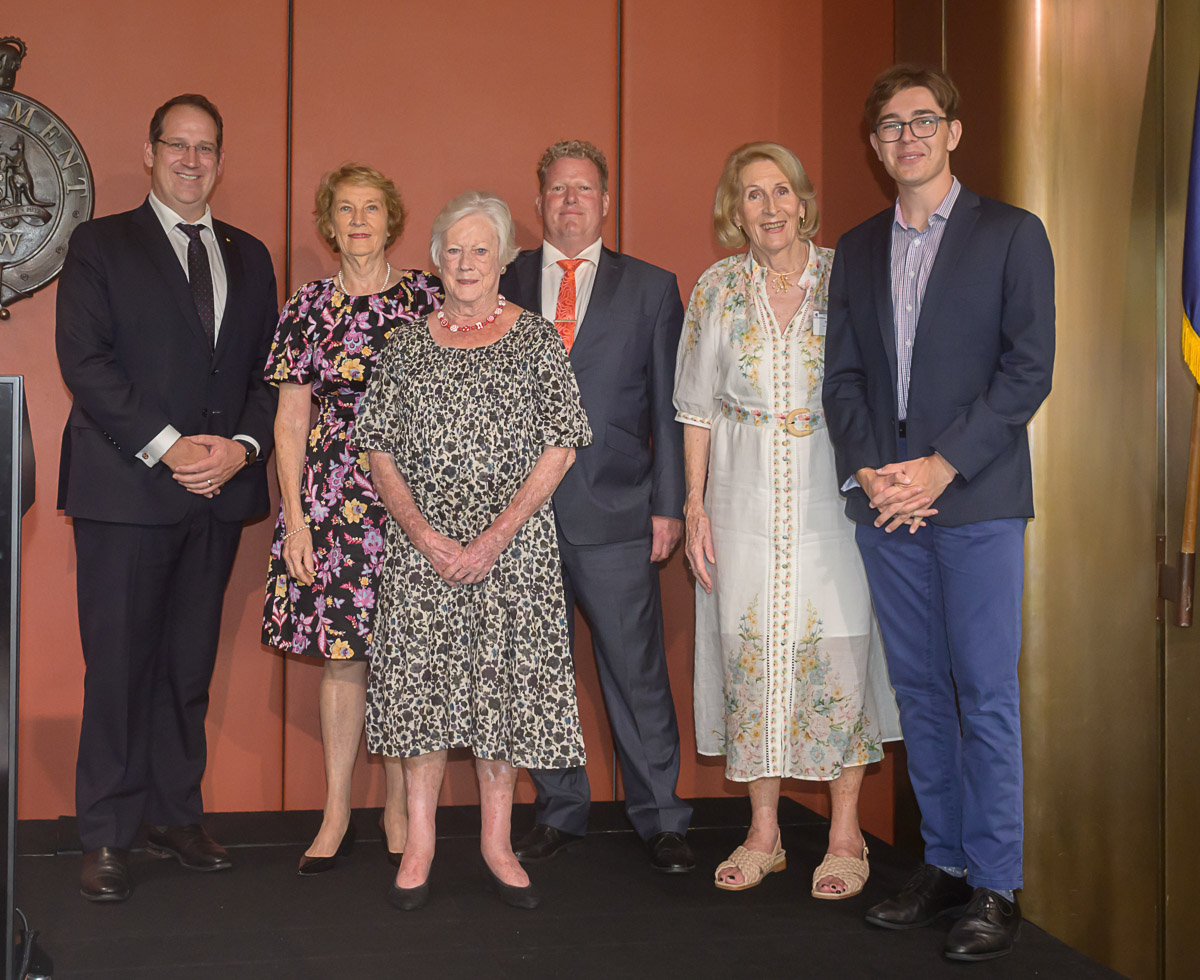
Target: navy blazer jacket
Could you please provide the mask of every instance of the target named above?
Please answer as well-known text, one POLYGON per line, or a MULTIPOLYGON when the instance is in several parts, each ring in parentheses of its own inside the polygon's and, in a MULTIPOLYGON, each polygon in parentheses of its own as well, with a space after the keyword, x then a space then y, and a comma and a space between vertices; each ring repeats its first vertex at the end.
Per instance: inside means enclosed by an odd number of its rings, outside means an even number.
POLYGON ((71 517, 145 525, 168 524, 182 520, 198 500, 204 500, 218 519, 237 522, 268 512, 266 458, 272 447, 277 390, 262 377, 278 314, 275 278, 269 252, 259 240, 223 222, 213 221, 228 279, 227 297, 215 352, 210 352, 183 269, 147 199, 138 209, 85 222, 74 231, 57 289, 56 344, 62 376, 75 399, 63 434, 58 505, 71 517), (149 467, 133 455, 169 424, 183 434, 250 435, 262 446, 256 465, 239 471, 213 499, 198 497, 179 487, 165 463, 149 467))
MULTIPOLYGON (((906 425, 908 458, 940 453, 959 473, 933 505, 940 511, 930 523, 949 526, 993 519, 1034 516, 1027 423, 1050 391, 1055 341, 1053 258, 1042 222, 1030 212, 977 195, 963 187, 952 211, 928 282, 914 341, 906 425)), ((895 207, 890 207, 840 237, 831 275, 823 400, 841 486, 863 466, 875 468, 897 460, 897 359, 891 293, 890 249, 895 207)), ((863 490, 855 488, 847 494, 846 514, 860 524, 876 519, 863 490)))
MULTIPOLYGON (((651 534, 651 515, 681 518, 684 499, 682 425, 676 422, 672 399, 676 353, 683 322, 683 307, 675 274, 604 247, 601 254, 588 307, 569 357, 594 436, 592 445, 576 450, 576 460, 552 497, 561 535, 572 545, 594 545, 636 540, 651 534)), ((500 281, 501 292, 521 306, 541 313, 541 248, 520 253, 500 281)))

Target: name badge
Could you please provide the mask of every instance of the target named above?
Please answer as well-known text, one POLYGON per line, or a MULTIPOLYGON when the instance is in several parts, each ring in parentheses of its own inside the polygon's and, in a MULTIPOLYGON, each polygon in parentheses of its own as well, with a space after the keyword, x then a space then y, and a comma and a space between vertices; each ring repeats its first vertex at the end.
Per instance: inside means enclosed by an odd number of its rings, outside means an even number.
POLYGON ((823 310, 814 310, 812 314, 812 331, 814 336, 825 336, 827 331, 827 311, 823 310))

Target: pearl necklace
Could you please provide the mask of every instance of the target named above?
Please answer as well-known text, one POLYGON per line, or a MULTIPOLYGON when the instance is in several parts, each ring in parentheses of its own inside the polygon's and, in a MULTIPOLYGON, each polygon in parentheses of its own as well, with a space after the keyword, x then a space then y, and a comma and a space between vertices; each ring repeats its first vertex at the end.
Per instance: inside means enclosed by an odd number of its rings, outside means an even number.
MULTIPOLYGON (((387 269, 383 286, 376 292, 381 293, 386 291, 390 282, 391 269, 389 261, 386 265, 387 269)), ((337 277, 338 286, 342 292, 348 296, 351 295, 344 285, 342 271, 340 268, 337 277)))
POLYGON ((462 324, 452 323, 445 317, 443 309, 439 308, 437 312, 438 321, 440 326, 452 332, 468 332, 480 329, 493 323, 501 314, 507 302, 503 295, 498 294, 498 305, 494 312, 483 319, 472 324, 462 324))

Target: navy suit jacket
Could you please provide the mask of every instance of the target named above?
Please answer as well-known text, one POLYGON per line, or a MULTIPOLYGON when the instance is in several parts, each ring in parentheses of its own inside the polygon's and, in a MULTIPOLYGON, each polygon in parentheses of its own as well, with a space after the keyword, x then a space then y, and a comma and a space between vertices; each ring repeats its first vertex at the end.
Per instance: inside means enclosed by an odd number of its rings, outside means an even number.
MULTIPOLYGON (((651 534, 651 515, 681 518, 684 499, 682 425, 676 422, 672 400, 675 358, 683 320, 683 308, 675 274, 604 247, 600 257, 591 296, 570 359, 594 436, 593 445, 577 450, 576 460, 552 498, 561 535, 572 545, 596 545, 634 540, 651 534)), ((541 248, 520 253, 501 280, 501 293, 523 307, 541 312, 541 248)))
MULTIPOLYGON (((928 282, 914 340, 906 425, 908 459, 939 452, 959 473, 933 505, 940 511, 930 522, 948 527, 992 519, 1034 516, 1027 423, 1050 391, 1055 339, 1053 258, 1042 222, 1032 213, 973 193, 963 187, 952 211, 928 282)), ((891 293, 890 253, 894 208, 888 208, 840 237, 830 279, 823 402, 835 454, 841 486, 862 466, 875 468, 898 460, 896 345, 891 293)), ((861 488, 847 493, 847 515, 860 524, 877 518, 861 488)))
POLYGON ((215 352, 211 352, 194 305, 186 274, 148 201, 137 209, 85 222, 73 233, 57 290, 56 345, 62 375, 75 400, 64 431, 60 466, 58 506, 72 517, 145 525, 181 522, 198 500, 205 500, 218 520, 241 521, 267 512, 269 505, 265 460, 272 446, 276 390, 263 380, 263 371, 278 315, 275 279, 269 253, 259 240, 223 222, 213 221, 228 279, 227 297, 215 352), (200 498, 178 486, 165 463, 148 467, 134 455, 169 424, 183 434, 250 435, 262 446, 256 465, 239 471, 214 498, 200 498))

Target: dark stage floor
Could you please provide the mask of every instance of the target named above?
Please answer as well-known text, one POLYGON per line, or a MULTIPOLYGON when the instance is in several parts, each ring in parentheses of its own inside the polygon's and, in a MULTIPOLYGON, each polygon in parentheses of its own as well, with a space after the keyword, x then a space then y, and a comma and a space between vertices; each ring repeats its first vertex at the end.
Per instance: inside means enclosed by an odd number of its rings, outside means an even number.
MULTIPOLYGON (((506 908, 482 887, 477 842, 478 810, 464 807, 443 811, 429 906, 415 913, 398 912, 384 898, 391 876, 376 827, 378 810, 355 813, 360 841, 329 874, 301 880, 295 865, 318 821, 315 813, 213 815, 207 826, 233 852, 234 871, 209 875, 186 872, 173 861, 134 854, 134 895, 123 905, 91 906, 78 894, 79 861, 71 821, 24 823, 17 838, 16 897, 55 965, 54 979, 195 980, 378 978, 742 978, 748 977, 911 978, 1114 978, 1120 975, 1087 959, 1027 921, 1015 954, 987 964, 952 964, 939 955, 946 926, 898 934, 868 927, 861 918, 866 908, 900 887, 913 863, 887 845, 871 840, 872 874, 864 894, 844 902, 820 902, 808 897, 810 872, 822 855, 827 823, 789 800, 780 811, 789 868, 744 893, 723 893, 712 886, 712 870, 742 839, 747 813, 745 800, 699 801, 691 839, 700 865, 692 876, 656 875, 616 804, 595 805, 593 831, 585 843, 530 871, 545 900, 533 913, 506 908)), ((530 807, 519 807, 513 823, 523 830, 531 821, 530 807)))

